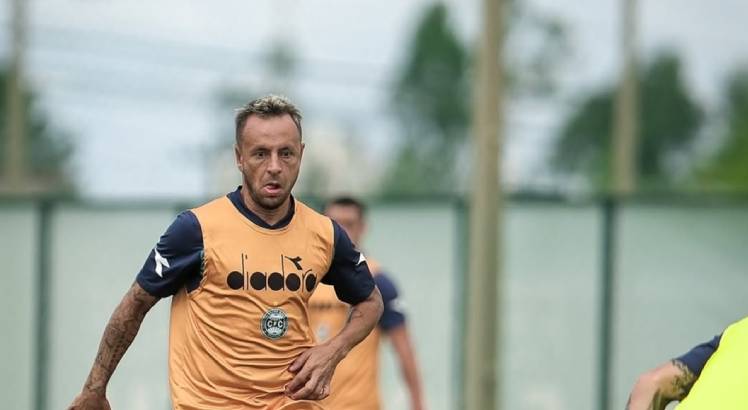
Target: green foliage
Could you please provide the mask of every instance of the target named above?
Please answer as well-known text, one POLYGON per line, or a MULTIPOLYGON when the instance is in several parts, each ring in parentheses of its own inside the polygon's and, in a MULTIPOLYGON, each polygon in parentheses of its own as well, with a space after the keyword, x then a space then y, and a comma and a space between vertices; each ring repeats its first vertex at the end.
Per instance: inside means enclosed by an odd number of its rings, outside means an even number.
MULTIPOLYGON (((418 25, 393 91, 392 108, 400 127, 400 140, 383 183, 382 190, 384 194, 458 193, 462 175, 469 170, 470 163, 459 163, 457 159, 467 153, 469 129, 471 117, 470 97, 471 91, 471 61, 469 48, 462 45, 450 24, 447 6, 437 2, 427 8, 418 25)), ((554 17, 540 14, 513 0, 509 2, 505 23, 507 51, 522 49, 516 53, 506 53, 504 80, 510 95, 514 97, 535 97, 546 96, 555 92, 554 70, 569 51, 564 24, 554 17)))
MULTIPOLYGON (((637 138, 636 169, 641 185, 647 188, 669 188, 673 181, 673 174, 669 162, 674 156, 688 151, 696 140, 703 121, 703 111, 691 95, 682 77, 680 60, 675 54, 667 53, 657 56, 644 70, 640 69, 638 77, 639 99, 639 128, 637 138)), ((559 171, 584 175, 593 186, 599 189, 607 188, 610 173, 611 147, 613 127, 615 92, 614 87, 609 86, 584 98, 578 108, 565 120, 555 146, 552 166, 559 171)))
POLYGON ((446 138, 456 138, 466 125, 468 118, 465 73, 467 66, 467 54, 449 25, 447 9, 443 4, 436 4, 427 12, 418 28, 406 63, 397 85, 394 104, 401 119, 412 127, 424 131, 438 132, 446 138))
POLYGON ((739 191, 748 191, 748 68, 744 68, 735 72, 728 81, 725 92, 726 96, 726 134, 723 139, 723 143, 716 154, 702 171, 698 173, 697 178, 701 184, 711 188, 739 191))
POLYGON ((466 74, 468 69, 468 55, 450 25, 446 6, 438 2, 430 7, 422 17, 407 55, 407 59, 396 83, 392 104, 392 108, 403 130, 403 138, 393 165, 385 179, 383 190, 387 193, 419 193, 448 191, 454 182, 454 163, 459 147, 464 144, 470 115, 468 100, 469 96, 469 85, 466 74))
MULTIPOLYGON (((73 147, 67 135, 58 130, 53 128, 48 117, 35 105, 35 96, 30 92, 25 92, 24 99, 26 111, 26 122, 27 138, 25 148, 26 157, 24 161, 28 177, 47 186, 49 191, 61 193, 70 193, 75 188, 68 170, 69 161, 73 152, 73 147)), ((7 132, 7 102, 5 97, 7 94, 8 70, 0 67, 0 99, 0 170, 4 170, 8 137, 7 132)))
POLYGON ((505 50, 505 63, 506 67, 505 80, 506 87, 511 97, 544 97, 552 95, 558 91, 556 71, 567 59, 572 52, 566 25, 557 15, 545 14, 526 3, 512 1, 509 5, 510 11, 504 26, 508 28, 505 50))

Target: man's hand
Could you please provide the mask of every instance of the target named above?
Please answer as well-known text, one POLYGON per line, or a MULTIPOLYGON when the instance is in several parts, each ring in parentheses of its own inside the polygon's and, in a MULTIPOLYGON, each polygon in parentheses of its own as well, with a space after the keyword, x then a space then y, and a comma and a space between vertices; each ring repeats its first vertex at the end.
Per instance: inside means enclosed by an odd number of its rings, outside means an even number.
POLYGON ((309 349, 299 356, 288 369, 296 375, 286 387, 285 394, 296 400, 321 400, 327 397, 330 393, 330 384, 335 368, 345 355, 340 347, 330 343, 326 343, 309 349))
POLYGON ((376 286, 366 299, 355 305, 351 309, 348 321, 339 334, 324 344, 310 348, 299 356, 289 367, 289 371, 297 374, 286 387, 286 394, 295 400, 322 400, 330 394, 330 382, 336 367, 352 348, 362 341, 372 330, 381 316, 383 309, 382 297, 376 286))
POLYGON ((78 395, 68 409, 69 410, 111 410, 111 406, 103 393, 89 391, 85 391, 78 395))

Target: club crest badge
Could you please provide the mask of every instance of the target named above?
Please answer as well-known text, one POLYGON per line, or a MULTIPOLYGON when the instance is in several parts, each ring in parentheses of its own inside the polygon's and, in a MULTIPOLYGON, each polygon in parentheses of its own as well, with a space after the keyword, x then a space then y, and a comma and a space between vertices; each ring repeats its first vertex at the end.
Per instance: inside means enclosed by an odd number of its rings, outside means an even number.
POLYGON ((286 332, 288 328, 288 319, 286 314, 282 309, 274 308, 267 311, 262 318, 260 325, 263 335, 268 338, 274 340, 281 338, 286 332))

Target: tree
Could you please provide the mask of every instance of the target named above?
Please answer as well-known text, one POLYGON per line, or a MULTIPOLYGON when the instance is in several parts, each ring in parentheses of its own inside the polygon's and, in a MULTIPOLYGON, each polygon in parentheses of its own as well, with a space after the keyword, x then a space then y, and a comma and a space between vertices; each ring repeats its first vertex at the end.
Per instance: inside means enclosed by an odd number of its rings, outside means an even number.
MULTIPOLYGON (((636 156, 636 168, 641 186, 646 189, 657 188, 670 188, 675 181, 672 160, 679 155, 689 151, 696 140, 703 121, 703 111, 691 95, 682 78, 680 59, 673 53, 659 54, 646 68, 639 68, 638 83, 640 91, 639 117, 640 123, 636 156)), ((553 168, 563 173, 580 174, 596 189, 605 189, 609 187, 613 114, 615 95, 614 86, 608 86, 584 98, 578 108, 564 122, 556 142, 552 162, 553 168)))
MULTIPOLYGON (((26 178, 36 186, 40 186, 43 191, 65 194, 74 193, 74 182, 70 174, 69 168, 74 146, 70 141, 69 135, 53 127, 46 113, 39 108, 33 92, 27 91, 24 96, 24 100, 26 116, 25 121, 26 133, 25 150, 26 178)), ((6 158, 7 140, 7 103, 5 98, 0 98, 0 169, 4 169, 6 158)), ((7 84, 9 76, 6 68, 0 68, 0 97, 7 95, 7 84)))
POLYGON ((403 68, 396 83, 393 95, 392 105, 396 118, 402 129, 402 138, 397 154, 385 178, 383 190, 389 193, 419 193, 448 191, 454 182, 454 164, 457 150, 463 142, 469 119, 469 110, 468 106, 469 86, 466 76, 468 65, 468 55, 449 24, 447 7, 438 2, 428 9, 419 23, 403 68))
MULTIPOLYGON (((457 161, 467 155, 469 127, 471 116, 470 98, 471 94, 470 72, 472 63, 469 50, 460 41, 450 24, 448 10, 443 3, 435 3, 428 7, 418 24, 402 67, 395 82, 391 105, 400 128, 401 138, 394 157, 385 176, 382 190, 383 194, 398 194, 451 193, 459 192, 470 164, 466 161, 457 161)), ((554 69, 568 52, 564 25, 557 19, 537 13, 516 1, 510 1, 506 25, 514 36, 507 36, 507 65, 504 75, 509 94, 516 98, 545 96, 555 91, 554 69)))
POLYGON ((697 181, 703 186, 725 190, 738 191, 748 191, 748 132, 748 68, 742 68, 730 76, 725 92, 725 109, 726 135, 721 139, 722 143, 713 156, 709 160, 705 167, 697 172, 697 181))

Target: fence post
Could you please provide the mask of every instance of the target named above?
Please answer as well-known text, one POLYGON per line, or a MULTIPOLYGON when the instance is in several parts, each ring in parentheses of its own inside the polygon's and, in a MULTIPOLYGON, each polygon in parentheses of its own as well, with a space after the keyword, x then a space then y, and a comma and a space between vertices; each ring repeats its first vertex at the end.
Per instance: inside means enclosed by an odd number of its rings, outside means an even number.
POLYGON ((49 325, 50 321, 49 312, 49 307, 51 303, 50 280, 51 236, 51 219, 52 203, 43 199, 39 206, 39 218, 37 234, 38 258, 36 277, 36 309, 35 368, 34 378, 35 394, 33 401, 35 410, 46 410, 48 406, 49 380, 49 325))
POLYGON ((455 201, 456 221, 456 231, 457 239, 455 245, 455 261, 454 294, 455 300, 454 317, 457 318, 454 331, 453 341, 453 367, 454 371, 453 384, 454 399, 452 405, 454 409, 460 409, 465 400, 463 384, 465 377, 465 364, 463 350, 465 346, 463 336, 466 330, 466 321, 458 318, 465 318, 465 309, 468 293, 465 281, 468 269, 468 252, 469 228, 468 207, 464 197, 460 197, 455 201))
POLYGON ((614 338, 615 313, 616 255, 618 205, 616 197, 606 197, 602 203, 602 247, 600 291, 601 309, 600 307, 599 338, 598 401, 597 408, 601 410, 610 410, 610 395, 612 384, 612 358, 614 338))

